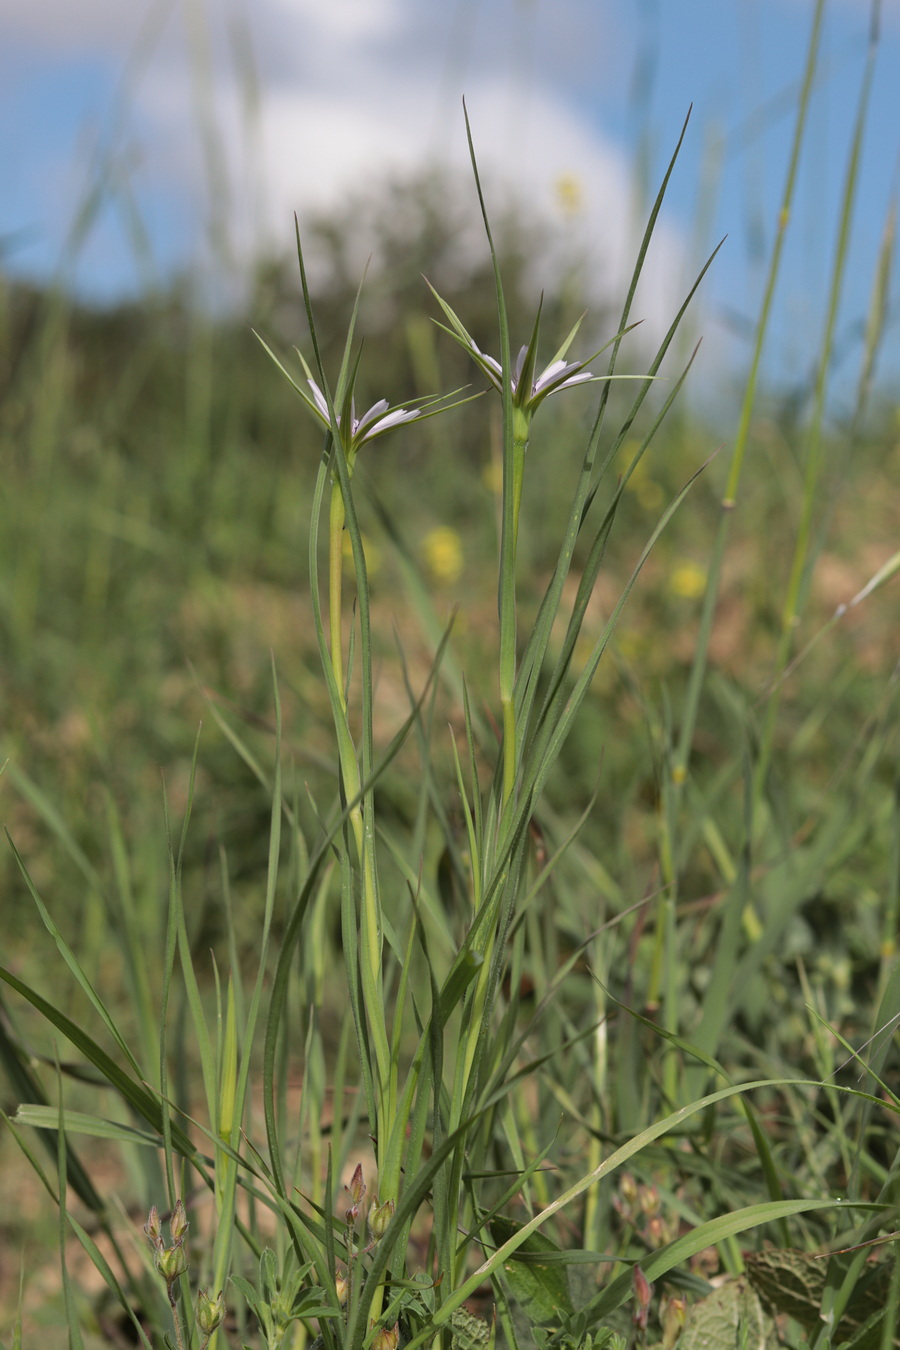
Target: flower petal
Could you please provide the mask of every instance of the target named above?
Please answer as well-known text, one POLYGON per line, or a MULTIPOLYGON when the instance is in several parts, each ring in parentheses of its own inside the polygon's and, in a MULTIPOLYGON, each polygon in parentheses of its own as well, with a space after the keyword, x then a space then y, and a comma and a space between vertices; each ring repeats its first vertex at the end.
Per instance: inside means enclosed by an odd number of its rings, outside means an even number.
POLYGON ((580 363, 567 363, 562 360, 558 360, 547 366, 536 381, 536 385, 540 385, 551 382, 561 373, 570 370, 578 370, 580 363))
POLYGON ((519 351, 514 368, 513 379, 513 392, 517 389, 522 373, 525 360, 528 350, 528 346, 522 346, 519 351))
POLYGON ((475 343, 471 341, 470 346, 471 355, 484 374, 499 392, 501 388, 502 368, 499 362, 494 358, 480 350, 475 343))
POLYGON ((387 399, 381 399, 369 408, 365 414, 360 418, 358 422, 354 422, 354 434, 365 429, 370 423, 378 419, 389 407, 387 399))
POLYGON ((327 403, 322 392, 314 381, 310 377, 307 381, 312 391, 314 401, 322 416, 326 423, 330 421, 327 403))
POLYGON ((583 364, 578 362, 568 363, 557 361, 547 368, 536 382, 534 388, 534 395, 545 395, 576 384, 587 381, 593 378, 591 373, 583 370, 583 364))
MULTIPOLYGON (((378 415, 362 431, 363 425, 375 410, 374 408, 369 410, 365 417, 360 423, 359 431, 363 433, 358 436, 359 442, 370 440, 394 427, 416 419, 421 415, 421 409, 398 409, 378 415)), ((378 408, 387 407, 386 401, 382 400, 378 408)))

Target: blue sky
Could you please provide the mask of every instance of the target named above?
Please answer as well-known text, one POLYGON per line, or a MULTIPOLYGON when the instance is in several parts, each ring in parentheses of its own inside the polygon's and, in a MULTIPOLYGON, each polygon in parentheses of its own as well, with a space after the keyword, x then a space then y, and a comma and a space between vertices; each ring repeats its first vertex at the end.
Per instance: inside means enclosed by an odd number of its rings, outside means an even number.
MULTIPOLYGON (((662 323, 704 249, 729 235, 704 292, 703 329, 738 356, 744 349, 735 334, 757 314, 765 258, 771 245, 813 11, 810 0, 329 0, 131 0, 0 0, 1 230, 5 268, 32 277, 63 274, 92 299, 113 300, 207 257, 213 219, 238 267, 256 248, 290 243, 291 214, 341 201, 349 187, 432 163, 465 164, 461 97, 466 96, 489 191, 500 195, 504 178, 532 209, 587 254, 598 292, 618 282, 628 268, 647 191, 654 191, 690 103, 694 112, 670 192, 642 303, 652 325, 662 323), (99 208, 73 251, 74 225, 97 185, 99 208), (560 180, 577 187, 577 211, 561 211, 560 180)), ((815 97, 774 321, 771 368, 788 379, 801 378, 812 363, 824 305, 850 137, 866 54, 869 0, 828 0, 815 97)), ((882 29, 841 320, 852 367, 852 327, 865 316, 888 206, 897 191, 900 142, 900 0, 883 0, 882 29)), ((900 366, 896 321, 882 362, 888 371, 900 366)))

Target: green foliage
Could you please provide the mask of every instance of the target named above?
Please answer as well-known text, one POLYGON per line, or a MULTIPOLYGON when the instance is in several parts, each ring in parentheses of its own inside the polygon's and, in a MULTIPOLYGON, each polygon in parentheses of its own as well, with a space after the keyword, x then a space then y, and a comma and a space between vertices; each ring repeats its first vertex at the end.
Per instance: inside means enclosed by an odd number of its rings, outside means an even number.
MULTIPOLYGON (((2 505, 10 561, 0 612, 11 708, 4 789, 12 839, 6 890, 32 917, 3 955, 0 1048, 14 1110, 5 1142, 57 1204, 64 1317, 74 1346, 109 1314, 84 1306, 76 1261, 88 1259, 141 1343, 389 1350, 425 1345, 591 1350, 760 1345, 772 1335, 762 1307, 866 1347, 891 1337, 899 1296, 893 1263, 866 1270, 867 1244, 897 1217, 895 1024, 900 1013, 896 683, 881 598, 897 559, 869 556, 841 509, 877 530, 887 474, 843 460, 844 431, 827 435, 821 386, 809 426, 783 432, 763 408, 753 364, 734 452, 703 470, 714 437, 680 402, 691 359, 672 365, 700 276, 649 355, 631 341, 636 287, 676 155, 635 250, 635 278, 604 331, 588 338, 567 303, 528 294, 534 241, 508 222, 496 229, 475 172, 488 245, 475 265, 454 250, 457 196, 432 179, 372 208, 373 266, 361 291, 344 223, 318 224, 298 246, 307 343, 278 266, 261 275, 252 316, 286 381, 239 325, 170 301, 106 316, 12 287, 4 310, 1 433, 9 466, 2 505), (842 601, 816 601, 813 566, 846 551, 853 581, 842 601), (537 314, 560 361, 583 339, 565 372, 539 375, 537 314), (474 377, 491 385, 482 399, 428 402, 474 377), (778 1244, 744 1257, 735 1239, 759 1232, 778 1244), (587 388, 566 387, 602 343, 587 388), (147 1215, 150 1250, 135 1240, 135 1214, 147 1215), (49 1145, 55 1181, 31 1140, 49 1145)), ((888 439, 864 378, 851 431, 855 447, 888 439)), ((817 43, 815 26, 793 150, 799 155, 817 43)), ((845 186, 845 224, 854 202, 858 136, 845 186)), ((21 1214, 9 1206, 7 1240, 24 1236, 21 1214)), ((861 359, 865 375, 880 337, 874 324, 861 359)), ((825 333, 818 379, 831 368, 825 333)), ((832 291, 847 265, 838 247, 832 291)))
POLYGON ((689 1321, 678 1342, 682 1350, 742 1350, 746 1347, 778 1344, 774 1335, 774 1327, 763 1311, 759 1299, 745 1277, 739 1277, 728 1281, 694 1305, 689 1321))
MULTIPOLYGON (((560 1320, 574 1313, 566 1269, 559 1261, 566 1259, 563 1250, 554 1242, 540 1233, 532 1233, 503 1265, 503 1276, 506 1284, 532 1325, 558 1324, 560 1320), (560 1259, 541 1261, 541 1256, 548 1254, 560 1259)), ((499 1216, 490 1224, 491 1235, 498 1247, 515 1235, 521 1225, 499 1216)))
POLYGON ((231 1282, 243 1296, 260 1327, 267 1350, 279 1350, 295 1321, 339 1315, 339 1310, 327 1307, 324 1291, 309 1284, 310 1265, 291 1269, 293 1262, 291 1254, 286 1257, 287 1270, 279 1274, 276 1257, 268 1247, 260 1256, 258 1275, 255 1284, 234 1274, 231 1282))

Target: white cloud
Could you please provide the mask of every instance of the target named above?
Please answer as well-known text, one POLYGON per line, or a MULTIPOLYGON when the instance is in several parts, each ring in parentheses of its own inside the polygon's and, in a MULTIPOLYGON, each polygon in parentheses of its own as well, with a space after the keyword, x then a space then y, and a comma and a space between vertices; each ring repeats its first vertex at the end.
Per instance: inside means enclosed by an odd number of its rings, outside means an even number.
MULTIPOLYGON (((134 38, 143 26, 157 27, 179 17, 180 10, 204 13, 212 24, 227 18, 236 9, 217 0, 105 0, 79 0, 74 4, 63 0, 0 0, 0 21, 6 41, 27 41, 39 44, 42 50, 121 50, 122 45, 134 38)), ((245 5, 248 14, 261 7, 268 10, 272 20, 282 28, 295 29, 300 26, 321 30, 337 40, 352 40, 388 34, 402 22, 404 8, 402 0, 334 0, 325 6, 318 0, 267 0, 263 6, 245 5)))
MULTIPOLYGON (((511 0, 484 0, 469 12, 474 25, 454 47, 453 10, 409 0, 287 0, 193 0, 159 0, 147 11, 118 0, 79 0, 77 7, 54 0, 0 0, 0 23, 18 40, 40 42, 52 52, 104 54, 118 72, 135 55, 136 33, 156 29, 153 49, 140 53, 118 142, 140 143, 142 162, 137 178, 144 199, 165 203, 176 195, 199 223, 215 210, 242 254, 255 242, 290 247, 293 213, 329 208, 361 184, 414 173, 437 162, 457 170, 469 164, 461 101, 466 93, 479 160, 490 199, 498 203, 513 186, 525 209, 568 230, 588 254, 598 296, 624 284, 640 236, 632 217, 633 189, 627 160, 571 102, 561 76, 530 74, 518 65, 508 31, 511 0), (192 15, 209 23, 211 66, 208 86, 198 85, 188 46, 192 15), (258 68, 260 97, 255 131, 248 117, 235 39, 258 68), (200 132, 203 99, 213 111, 215 148, 226 173, 210 190, 210 157, 200 132), (578 186, 582 210, 565 223, 559 209, 558 183, 563 176, 578 186)), ((682 291, 681 245, 676 229, 662 220, 648 267, 645 310, 655 329, 668 318, 682 291)), ((572 0, 567 12, 565 44, 577 62, 598 49, 594 5, 572 0)), ((558 68, 560 34, 550 5, 514 7, 514 21, 548 24, 546 35, 533 27, 530 41, 548 54, 547 69, 558 68)), ((557 260, 549 256, 539 284, 553 284, 557 260)), ((479 221, 472 188, 473 223, 479 221)), ((611 60, 608 41, 602 59, 611 60)))
POLYGON ((330 37, 342 40, 358 40, 370 37, 383 37, 403 24, 403 6, 400 0, 335 0, 324 6, 320 0, 270 0, 273 14, 277 11, 281 20, 295 26, 299 23, 321 30, 330 37))
MULTIPOLYGON (((633 219, 634 191, 627 160, 585 116, 566 103, 565 92, 532 79, 525 83, 480 56, 454 79, 447 79, 438 25, 408 0, 349 0, 331 6, 327 18, 317 0, 268 0, 254 9, 252 31, 263 76, 257 139, 249 138, 235 66, 223 61, 216 70, 215 104, 232 184, 231 200, 224 203, 231 235, 244 251, 261 228, 265 244, 290 247, 293 211, 302 215, 338 204, 362 185, 409 174, 439 164, 458 171, 469 166, 461 95, 466 95, 477 153, 489 199, 499 204, 513 187, 524 208, 566 233, 588 256, 596 294, 585 297, 588 304, 624 287, 644 224, 633 219), (566 221, 560 209, 559 180, 577 186, 582 209, 566 221)), ((179 177, 185 192, 201 196, 202 175, 186 68, 170 60, 151 71, 140 92, 141 110, 150 127, 154 166, 179 177)), ((662 218, 647 268, 643 312, 655 332, 670 317, 683 292, 683 250, 677 230, 662 218)), ((559 260, 550 256, 538 284, 552 285, 558 275, 559 260)), ((485 5, 495 21, 501 6, 485 5)), ((479 219, 472 186, 473 223, 479 219)))
MULTIPOLYGON (((68 3, 64 0, 0 0, 0 23, 6 44, 21 43, 32 45, 47 54, 70 54, 88 51, 121 55, 140 30, 145 16, 145 7, 141 4, 117 3, 113 0, 79 0, 75 3, 68 3)), ((164 8, 172 8, 167 1, 164 8)))

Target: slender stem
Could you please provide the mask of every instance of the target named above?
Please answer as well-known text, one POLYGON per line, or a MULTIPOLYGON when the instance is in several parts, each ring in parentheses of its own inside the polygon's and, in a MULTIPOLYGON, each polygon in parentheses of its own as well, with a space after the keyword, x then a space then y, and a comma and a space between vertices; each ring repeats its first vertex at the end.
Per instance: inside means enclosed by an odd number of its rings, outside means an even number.
POLYGON ((177 1296, 175 1292, 175 1281, 167 1282, 167 1292, 172 1314, 173 1323, 177 1345, 177 1350, 184 1350, 184 1342, 180 1319, 178 1314, 177 1301, 177 1296))
MULTIPOLYGON (((345 518, 345 506, 341 484, 336 478, 332 484, 329 520, 329 617, 330 661, 342 713, 339 740, 339 754, 346 798, 350 802, 359 795, 361 785, 360 770, 347 722, 347 710, 342 645, 342 621, 343 541, 345 518)), ((361 805, 358 801, 349 813, 361 867, 364 859, 364 829, 361 805)))
POLYGON ((513 562, 517 556, 517 548, 521 501, 524 476, 524 458, 528 447, 530 431, 530 419, 521 419, 515 416, 515 422, 513 476, 513 562))
POLYGON ((342 599, 343 538, 345 512, 342 490, 339 481, 335 480, 332 485, 329 524, 329 613, 331 662, 342 706, 346 709, 343 670, 341 609, 342 599))
MULTIPOLYGON (((376 1064, 375 1099, 378 1165, 382 1183, 393 1196, 399 1192, 399 1161, 396 1169, 383 1169, 385 1149, 392 1136, 395 1107, 390 1049, 384 1024, 382 964, 382 937, 373 838, 367 830, 364 804, 357 800, 348 813, 362 879, 359 924, 359 959, 363 967, 361 975, 376 1064)), ((345 794, 349 802, 359 797, 362 783, 359 763, 348 725, 342 646, 341 606, 343 569, 343 539, 346 516, 346 507, 341 480, 336 477, 332 484, 329 520, 329 616, 330 658, 339 700, 339 754, 345 794)), ((384 1285, 379 1285, 374 1291, 369 1308, 369 1317, 377 1322, 383 1305, 384 1285)))
MULTIPOLYGON (((361 951, 368 964, 369 987, 380 995, 382 987, 381 964, 382 943, 374 859, 367 842, 363 806, 358 800, 348 813, 362 876, 362 899, 360 923, 361 951)), ((341 578, 341 532, 343 528, 343 507, 338 486, 332 496, 330 555, 330 570, 332 665, 340 689, 341 705, 346 717, 346 700, 342 684, 343 670, 339 613, 341 578), (341 509, 335 510, 336 497, 341 509), (339 616, 335 620, 335 605, 339 616)), ((359 767, 345 723, 346 735, 340 738, 339 751, 345 793, 348 800, 357 798, 362 788, 359 767)), ((390 1093, 390 1061, 386 1038, 375 1035, 374 1042, 378 1062, 381 1105, 387 1124, 388 1104, 390 1093)))
MULTIPOLYGON (((358 797, 361 789, 360 769, 347 724, 347 709, 344 676, 341 615, 345 505, 341 482, 336 478, 332 484, 329 520, 329 606, 330 658, 343 718, 339 738, 339 754, 346 798, 351 801, 358 797)), ((368 845, 362 802, 357 801, 349 813, 362 879, 362 895, 360 929, 362 959, 367 962, 368 987, 380 1000, 382 988, 381 961, 382 941, 373 850, 368 845)), ((391 1119, 390 1056, 386 1038, 376 1030, 373 1038, 378 1066, 379 1126, 380 1138, 389 1138, 391 1119)))
POLYGON ((518 408, 513 408, 512 469, 509 482, 504 474, 504 494, 509 493, 510 510, 504 510, 504 525, 501 543, 499 606, 500 614, 500 690, 503 721, 503 805, 513 796, 517 774, 516 719, 514 696, 516 670, 517 640, 516 599, 515 584, 518 532, 524 471, 524 460, 529 438, 530 414, 518 408))

